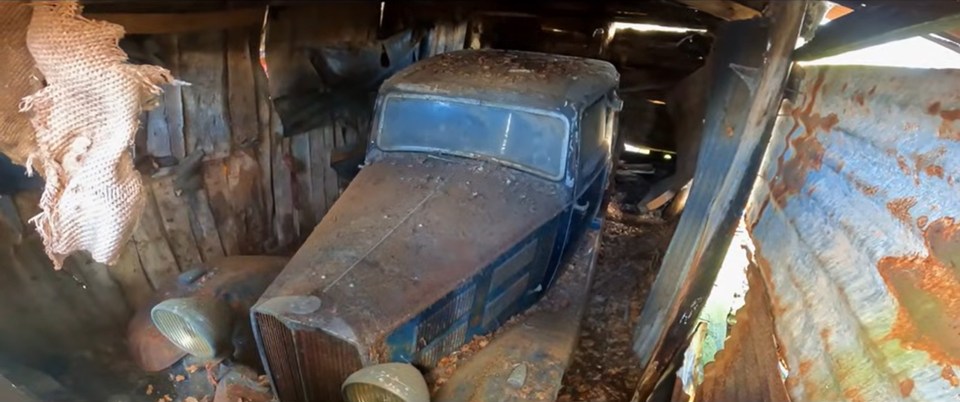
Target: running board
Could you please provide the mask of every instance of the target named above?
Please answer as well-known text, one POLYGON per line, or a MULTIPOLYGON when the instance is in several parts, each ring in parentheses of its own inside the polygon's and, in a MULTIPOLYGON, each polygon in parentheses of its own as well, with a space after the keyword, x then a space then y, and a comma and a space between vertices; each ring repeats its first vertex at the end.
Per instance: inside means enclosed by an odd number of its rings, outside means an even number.
POLYGON ((460 362, 453 375, 438 391, 431 401, 438 402, 448 402, 555 401, 561 388, 564 374, 571 361, 579 336, 581 320, 587 304, 600 243, 603 221, 597 218, 584 235, 580 245, 561 276, 545 297, 517 320, 500 331, 487 346, 465 361, 460 362))

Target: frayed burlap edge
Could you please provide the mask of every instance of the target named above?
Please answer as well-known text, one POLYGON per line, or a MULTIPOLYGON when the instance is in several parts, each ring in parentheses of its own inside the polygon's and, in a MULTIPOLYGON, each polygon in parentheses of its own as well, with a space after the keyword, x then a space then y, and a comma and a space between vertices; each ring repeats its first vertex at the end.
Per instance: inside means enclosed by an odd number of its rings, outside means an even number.
POLYGON ((65 258, 75 251, 87 250, 95 261, 110 265, 115 263, 138 222, 146 200, 141 178, 134 168, 130 151, 137 129, 139 118, 149 99, 162 93, 160 85, 175 83, 168 70, 157 66, 140 66, 127 63, 127 55, 117 46, 125 31, 120 25, 86 19, 80 15, 82 7, 75 1, 33 2, 34 10, 27 36, 27 45, 47 83, 45 88, 23 99, 19 110, 33 113, 31 123, 36 132, 37 148, 29 157, 27 166, 40 166, 47 181, 40 202, 41 213, 31 220, 43 240, 45 251, 59 270, 65 258))

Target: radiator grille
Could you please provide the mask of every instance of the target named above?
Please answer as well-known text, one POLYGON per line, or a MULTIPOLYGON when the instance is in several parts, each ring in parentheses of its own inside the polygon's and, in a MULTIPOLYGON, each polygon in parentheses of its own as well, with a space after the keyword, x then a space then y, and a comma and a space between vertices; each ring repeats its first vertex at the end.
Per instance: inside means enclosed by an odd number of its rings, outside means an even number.
POLYGON ((267 365, 270 372, 279 400, 284 402, 341 401, 340 386, 347 376, 361 367, 358 351, 348 343, 320 331, 293 331, 276 318, 268 314, 256 313, 256 319, 267 365))
POLYGON ((290 330, 274 317, 266 314, 256 313, 257 322, 266 360, 265 364, 269 369, 279 400, 292 402, 305 400, 302 387, 298 385, 302 383, 297 367, 296 354, 296 347, 290 330))
POLYGON ((470 310, 473 305, 475 294, 475 284, 470 284, 468 288, 460 292, 454 299, 449 301, 444 307, 437 311, 418 325, 417 332, 417 338, 427 343, 431 343, 434 339, 447 330, 470 310))
POLYGON ((467 327, 467 323, 464 322, 452 330, 429 345, 420 352, 416 362, 419 365, 426 368, 432 368, 436 366, 441 358, 448 355, 461 347, 465 342, 467 327))
POLYGON ((341 401, 341 386, 344 380, 351 374, 362 367, 357 350, 348 343, 334 337, 322 331, 297 331, 296 336, 301 355, 302 377, 305 382, 309 401, 341 401))

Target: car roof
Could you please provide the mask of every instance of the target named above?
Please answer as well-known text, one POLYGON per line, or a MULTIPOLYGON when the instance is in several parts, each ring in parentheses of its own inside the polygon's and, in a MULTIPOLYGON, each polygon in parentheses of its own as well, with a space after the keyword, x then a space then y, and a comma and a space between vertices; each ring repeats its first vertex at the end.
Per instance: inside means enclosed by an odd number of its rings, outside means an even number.
POLYGON ((381 93, 398 92, 410 92, 468 99, 487 102, 543 109, 560 110, 566 107, 580 108, 588 105, 618 85, 619 75, 614 66, 606 61, 576 57, 532 52, 501 50, 461 50, 441 54, 416 63, 396 74, 382 84, 381 93))

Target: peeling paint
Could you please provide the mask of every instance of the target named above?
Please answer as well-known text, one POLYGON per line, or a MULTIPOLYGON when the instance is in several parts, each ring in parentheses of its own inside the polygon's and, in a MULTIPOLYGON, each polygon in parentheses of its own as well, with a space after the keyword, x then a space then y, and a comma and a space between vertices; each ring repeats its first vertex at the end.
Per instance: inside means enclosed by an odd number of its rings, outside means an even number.
POLYGON ((822 117, 820 113, 811 113, 817 101, 817 94, 822 88, 825 70, 821 70, 809 101, 802 109, 798 108, 791 110, 789 114, 794 121, 794 125, 789 131, 788 140, 794 153, 791 158, 786 159, 786 148, 778 159, 778 170, 780 174, 772 180, 771 191, 774 200, 778 205, 783 206, 787 198, 797 193, 802 186, 806 179, 807 172, 811 170, 820 170, 823 163, 824 147, 816 137, 817 131, 830 132, 839 122, 839 118, 834 112, 822 117), (804 130, 803 135, 793 136, 802 124, 804 130))
POLYGON ((917 203, 915 199, 910 197, 901 198, 895 199, 887 203, 887 208, 891 213, 895 217, 901 221, 908 224, 911 219, 909 211, 917 203))
POLYGON ((802 66, 797 98, 806 100, 801 105, 784 105, 748 206, 747 225, 756 244, 756 258, 770 290, 780 350, 786 365, 793 368, 785 380, 792 400, 871 401, 929 401, 960 400, 960 204, 953 180, 960 172, 960 132, 955 122, 960 114, 960 71, 835 66, 828 68, 802 66))
POLYGON ((854 95, 854 100, 859 106, 863 106, 865 105, 864 94, 861 92, 856 92, 854 95))
POLYGON ((857 180, 853 178, 850 178, 850 181, 853 182, 857 189, 865 195, 870 196, 874 196, 878 194, 879 188, 876 186, 866 184, 861 181, 857 180))
POLYGON ((905 397, 909 397, 913 391, 914 385, 914 381, 910 379, 906 379, 900 382, 900 390, 901 396, 905 397))
POLYGON ((960 117, 960 108, 950 109, 942 109, 940 102, 935 102, 928 107, 927 112, 932 115, 938 115, 943 120, 938 130, 938 133, 941 138, 953 140, 960 140, 960 128, 955 128, 955 123, 960 117))
POLYGON ((906 174, 912 174, 912 172, 905 158, 901 156, 897 156, 897 163, 899 168, 906 174))
POLYGON ((915 169, 917 173, 923 172, 928 176, 943 179, 944 177, 944 168, 935 162, 943 157, 947 152, 946 147, 940 147, 933 151, 915 156, 915 169))
POLYGON ((843 391, 843 396, 848 400, 854 402, 865 402, 865 399, 862 397, 860 389, 856 388, 849 388, 843 391))
POLYGON ((957 375, 955 371, 950 367, 944 366, 941 371, 941 377, 947 381, 952 387, 960 387, 960 379, 957 375))
POLYGON ((907 257, 884 257, 878 264, 878 269, 899 304, 896 320, 891 330, 890 338, 900 340, 907 349, 927 351, 931 358, 943 364, 960 365, 960 337, 956 331, 960 326, 960 279, 936 258, 909 256, 907 257))

